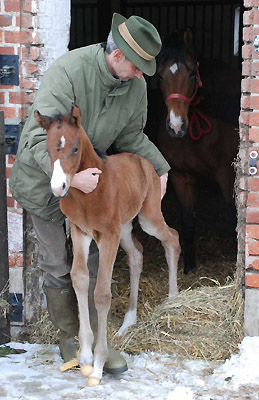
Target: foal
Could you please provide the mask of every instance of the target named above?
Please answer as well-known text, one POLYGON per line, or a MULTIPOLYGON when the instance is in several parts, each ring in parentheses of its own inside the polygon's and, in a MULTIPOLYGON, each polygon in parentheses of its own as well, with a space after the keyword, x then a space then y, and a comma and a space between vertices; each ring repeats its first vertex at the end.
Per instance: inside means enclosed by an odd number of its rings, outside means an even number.
POLYGON ((131 325, 136 323, 138 288, 143 261, 142 252, 142 246, 132 234, 132 220, 137 215, 142 229, 149 234, 158 238, 163 244, 169 269, 169 297, 177 296, 177 271, 180 249, 178 233, 167 226, 161 212, 161 201, 160 180, 149 161, 137 155, 126 153, 110 156, 103 161, 95 152, 81 124, 81 114, 79 109, 75 104, 69 114, 52 118, 42 115, 36 110, 34 114, 39 125, 47 131, 47 147, 51 160, 53 172, 51 182, 52 191, 56 196, 60 196, 60 206, 62 211, 70 220, 74 254, 71 277, 78 301, 80 321, 79 338, 81 350, 80 355, 80 364, 83 375, 88 376, 88 386, 98 385, 102 377, 103 366, 107 358, 107 317, 111 302, 111 284, 112 272, 119 244, 126 252, 130 269, 130 278, 131 286, 129 307, 119 332, 120 335, 131 325), (94 339, 89 320, 88 299, 89 274, 87 264, 90 243, 94 238, 99 250, 99 269, 94 297, 95 305, 98 315, 98 330, 96 344, 93 357, 92 350, 94 339), (97 187, 93 192, 87 194, 69 186, 75 173, 91 167, 95 167, 102 170, 97 187))

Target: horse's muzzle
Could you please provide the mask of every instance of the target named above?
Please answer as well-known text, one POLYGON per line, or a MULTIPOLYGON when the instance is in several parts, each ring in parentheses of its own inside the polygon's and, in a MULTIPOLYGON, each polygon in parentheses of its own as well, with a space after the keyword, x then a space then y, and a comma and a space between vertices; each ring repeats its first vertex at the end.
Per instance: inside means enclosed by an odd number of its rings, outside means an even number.
POLYGON ((168 120, 166 123, 166 128, 169 134, 172 138, 183 138, 185 135, 187 131, 187 124, 184 122, 181 127, 177 132, 172 128, 168 120))

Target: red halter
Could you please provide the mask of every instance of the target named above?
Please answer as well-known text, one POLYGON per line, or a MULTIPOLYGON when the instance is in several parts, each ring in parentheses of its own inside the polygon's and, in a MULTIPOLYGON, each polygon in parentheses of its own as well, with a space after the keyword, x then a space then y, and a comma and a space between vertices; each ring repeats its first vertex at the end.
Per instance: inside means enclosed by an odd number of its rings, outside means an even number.
POLYGON ((193 102, 194 98, 196 97, 197 93, 199 87, 202 87, 202 83, 199 72, 199 64, 197 61, 196 72, 196 76, 197 80, 194 92, 190 99, 189 97, 188 97, 178 93, 173 93, 167 96, 165 103, 167 104, 169 100, 174 99, 180 99, 192 106, 193 106, 191 119, 189 125, 189 133, 191 138, 196 141, 200 139, 202 135, 203 134, 207 134, 211 132, 212 126, 209 120, 200 112, 196 106, 198 105, 201 99, 200 97, 197 97, 195 101, 193 102), (199 117, 204 120, 207 125, 207 129, 202 129, 200 123, 199 117), (193 125, 195 124, 198 135, 196 136, 194 135, 193 130, 193 125))
POLYGON ((167 104, 170 99, 181 99, 187 103, 190 104, 195 97, 197 93, 199 87, 202 87, 202 83, 199 72, 199 63, 197 62, 196 70, 196 74, 197 80, 194 92, 191 98, 188 98, 188 97, 181 94, 175 93, 168 95, 165 101, 166 103, 167 104))

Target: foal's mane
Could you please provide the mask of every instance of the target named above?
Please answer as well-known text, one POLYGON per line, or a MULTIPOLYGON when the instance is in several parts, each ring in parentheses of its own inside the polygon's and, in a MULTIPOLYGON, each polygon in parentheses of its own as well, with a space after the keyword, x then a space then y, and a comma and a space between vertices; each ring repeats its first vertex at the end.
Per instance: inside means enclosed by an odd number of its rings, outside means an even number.
POLYGON ((196 61, 198 60, 198 55, 194 47, 191 47, 185 43, 184 38, 184 30, 176 30, 164 39, 161 50, 157 57, 157 61, 160 66, 164 67, 168 61, 173 60, 177 63, 182 63, 187 66, 186 62, 188 56, 196 61))

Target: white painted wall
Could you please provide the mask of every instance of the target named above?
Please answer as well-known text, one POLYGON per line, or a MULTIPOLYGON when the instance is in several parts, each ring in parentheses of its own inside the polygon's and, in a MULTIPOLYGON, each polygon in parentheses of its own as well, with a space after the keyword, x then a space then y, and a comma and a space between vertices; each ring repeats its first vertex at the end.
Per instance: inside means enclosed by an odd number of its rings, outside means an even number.
POLYGON ((70 31, 71 11, 70 0, 38 0, 37 3, 38 26, 37 30, 39 34, 39 41, 44 44, 43 57, 40 71, 43 75, 53 61, 68 51, 68 47, 70 31))

